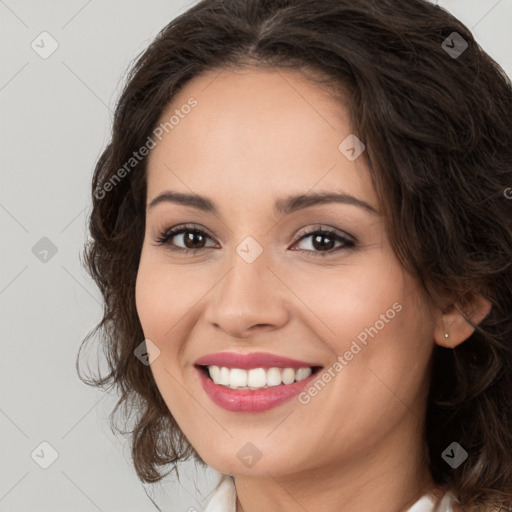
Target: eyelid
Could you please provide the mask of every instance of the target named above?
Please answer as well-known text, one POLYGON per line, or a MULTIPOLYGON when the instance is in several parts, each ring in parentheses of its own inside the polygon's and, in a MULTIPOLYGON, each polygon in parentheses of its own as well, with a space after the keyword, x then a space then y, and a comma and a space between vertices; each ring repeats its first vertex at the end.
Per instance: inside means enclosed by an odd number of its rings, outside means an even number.
POLYGON ((332 232, 341 237, 348 239, 353 242, 357 242, 357 238, 353 236, 347 232, 337 228, 323 224, 317 224, 303 229, 297 234, 294 244, 295 243, 301 240, 304 236, 308 236, 318 231, 327 232, 332 232))

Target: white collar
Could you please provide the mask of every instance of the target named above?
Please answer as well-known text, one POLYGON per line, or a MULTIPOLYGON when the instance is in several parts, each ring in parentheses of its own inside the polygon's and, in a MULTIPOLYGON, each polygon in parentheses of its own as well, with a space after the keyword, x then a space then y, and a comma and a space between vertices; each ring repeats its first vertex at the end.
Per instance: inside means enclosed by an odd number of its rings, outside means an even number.
MULTIPOLYGON (((234 483, 233 478, 227 475, 223 475, 215 491, 204 512, 236 512, 236 489, 234 483)), ((405 512, 434 512, 434 507, 435 503, 433 499, 430 495, 424 495, 405 512)), ((451 492, 447 492, 444 496, 435 512, 453 512, 452 503, 457 500, 451 492)))

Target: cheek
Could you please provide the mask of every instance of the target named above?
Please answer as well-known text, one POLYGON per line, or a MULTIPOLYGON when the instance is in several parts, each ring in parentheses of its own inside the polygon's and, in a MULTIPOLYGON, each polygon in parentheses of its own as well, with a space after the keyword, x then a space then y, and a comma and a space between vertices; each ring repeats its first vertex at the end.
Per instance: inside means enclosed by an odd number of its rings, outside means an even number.
POLYGON ((425 296, 417 282, 410 276, 403 273, 400 265, 390 258, 383 262, 374 261, 370 264, 359 267, 350 266, 326 272, 324 268, 307 280, 297 278, 291 287, 307 306, 303 311, 308 318, 301 318, 304 323, 314 327, 317 336, 321 339, 333 362, 340 356, 344 357, 343 379, 338 379, 338 385, 356 385, 371 403, 374 397, 389 393, 379 377, 393 390, 401 388, 411 400, 421 387, 433 345, 433 334, 434 324, 425 296))
POLYGON ((180 340, 186 340, 191 327, 189 318, 191 306, 184 298, 187 294, 185 289, 180 289, 180 280, 175 280, 176 272, 172 276, 165 266, 153 260, 143 252, 137 276, 135 295, 137 312, 142 326, 145 338, 150 340, 157 346, 159 351, 158 356, 152 362, 150 368, 158 388, 169 409, 177 421, 186 415, 187 407, 190 407, 190 396, 178 382, 182 381, 179 355, 183 344, 180 340))
POLYGON ((158 325, 161 321, 162 316, 159 310, 161 292, 157 278, 157 269, 153 268, 148 264, 143 252, 141 258, 136 281, 135 294, 136 307, 138 316, 146 338, 152 339, 158 330, 158 325))
POLYGON ((399 267, 395 268, 390 261, 387 265, 380 264, 377 258, 368 258, 365 264, 342 265, 338 268, 320 267, 309 271, 306 279, 303 272, 290 273, 285 279, 295 294, 307 308, 301 306, 299 310, 311 315, 311 320, 306 320, 319 328, 317 334, 328 340, 338 340, 333 342, 341 350, 347 341, 350 346, 350 341, 362 332, 376 323, 382 324, 381 314, 395 319, 397 306, 393 310, 393 304, 398 302, 403 304, 406 299, 406 284, 399 267))
POLYGON ((177 272, 171 272, 165 265, 151 257, 145 255, 143 250, 137 276, 135 294, 137 312, 146 338, 158 340, 160 344, 170 339, 177 339, 175 330, 183 330, 180 319, 186 320, 194 304, 193 295, 186 285, 186 280, 177 272))
MULTIPOLYGON (((433 322, 423 294, 412 278, 402 274, 400 267, 386 266, 387 271, 368 265, 363 273, 354 267, 317 280, 307 296, 307 305, 321 319, 314 322, 320 327, 316 333, 329 350, 332 363, 330 367, 332 378, 327 377, 327 385, 315 385, 306 390, 305 401, 310 400, 304 411, 304 416, 318 418, 311 427, 339 441, 332 444, 333 450, 348 451, 345 445, 348 438, 360 447, 368 445, 368 440, 390 432, 410 410, 414 410, 420 418, 428 376, 428 364, 433 346, 433 322)), ((297 294, 305 293, 305 287, 297 290, 297 294)))

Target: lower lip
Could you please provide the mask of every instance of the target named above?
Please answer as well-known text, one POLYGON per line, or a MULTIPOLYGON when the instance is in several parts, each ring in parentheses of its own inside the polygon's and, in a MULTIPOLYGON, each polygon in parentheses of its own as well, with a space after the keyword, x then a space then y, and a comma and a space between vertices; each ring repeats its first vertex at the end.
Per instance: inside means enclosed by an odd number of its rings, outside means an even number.
POLYGON ((205 374, 202 370, 196 367, 203 388, 211 400, 217 405, 229 411, 236 412, 262 412, 276 407, 291 399, 302 391, 304 387, 310 383, 316 376, 318 372, 315 372, 305 379, 288 385, 284 385, 274 386, 259 390, 242 390, 232 389, 225 386, 216 384, 210 379, 205 374))

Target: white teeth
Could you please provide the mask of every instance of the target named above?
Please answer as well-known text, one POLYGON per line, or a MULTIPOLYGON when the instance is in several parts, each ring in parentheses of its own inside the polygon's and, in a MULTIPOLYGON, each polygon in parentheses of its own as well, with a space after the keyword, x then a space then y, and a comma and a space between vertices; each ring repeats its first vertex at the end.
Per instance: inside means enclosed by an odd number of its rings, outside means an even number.
POLYGON ((248 387, 261 388, 267 384, 266 379, 266 371, 262 368, 257 368, 255 369, 251 369, 246 373, 248 373, 247 384, 248 387))
POLYGON ((266 376, 266 381, 268 386, 276 386, 281 384, 281 372, 279 368, 274 367, 267 369, 266 376))
POLYGON ((220 382, 221 370, 218 366, 210 366, 209 369, 210 375, 211 377, 214 382, 220 382))
POLYGON ((292 368, 284 368, 282 372, 282 382, 286 385, 293 383, 295 380, 295 370, 292 368))
POLYGON ((227 386, 233 389, 262 389, 283 384, 288 385, 303 380, 311 375, 312 371, 311 367, 305 367, 296 369, 292 368, 282 368, 272 367, 267 369, 263 368, 258 368, 247 370, 236 368, 221 367, 212 365, 208 366, 209 374, 214 383, 227 386))
POLYGON ((308 367, 306 368, 299 368, 297 371, 295 379, 298 381, 299 381, 303 380, 311 375, 312 371, 312 369, 308 367))
POLYGON ((230 384, 230 372, 228 368, 223 367, 219 369, 220 373, 220 374, 218 378, 218 384, 229 386, 230 384))
POLYGON ((230 370, 230 381, 229 386, 232 388, 244 387, 248 385, 247 384, 248 372, 242 369, 234 368, 230 370))

